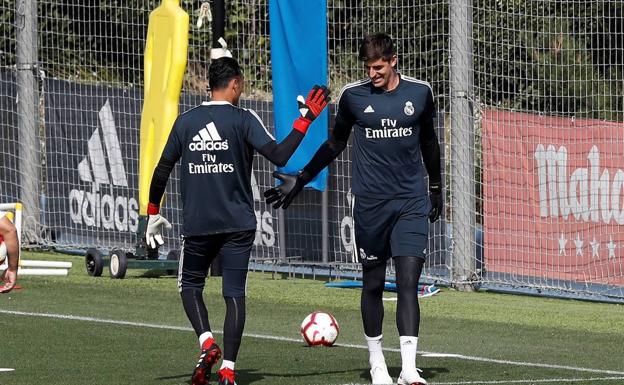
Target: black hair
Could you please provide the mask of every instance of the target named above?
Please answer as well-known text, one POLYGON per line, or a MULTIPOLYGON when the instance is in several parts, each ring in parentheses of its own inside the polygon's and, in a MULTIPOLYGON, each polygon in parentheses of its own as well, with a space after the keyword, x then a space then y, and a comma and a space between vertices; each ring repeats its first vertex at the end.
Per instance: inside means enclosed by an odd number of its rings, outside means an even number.
POLYGON ((371 60, 375 60, 382 59, 388 63, 396 53, 395 47, 391 37, 385 33, 375 33, 366 36, 362 39, 359 50, 359 59, 364 62, 371 60))
POLYGON ((221 57, 211 62, 209 69, 209 85, 211 90, 217 90, 225 88, 234 77, 243 76, 238 62, 234 59, 229 57, 221 57))

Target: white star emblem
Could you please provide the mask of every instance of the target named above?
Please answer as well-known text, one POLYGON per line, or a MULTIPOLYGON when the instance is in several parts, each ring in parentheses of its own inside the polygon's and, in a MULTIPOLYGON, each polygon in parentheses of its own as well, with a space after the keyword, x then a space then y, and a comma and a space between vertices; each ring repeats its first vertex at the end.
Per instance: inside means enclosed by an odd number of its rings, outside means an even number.
POLYGON ((608 250, 609 250, 608 254, 608 258, 611 259, 616 259, 615 250, 617 246, 613 241, 611 236, 609 237, 610 241, 607 245, 608 250))
POLYGON ((580 238, 579 234, 577 232, 577 236, 575 240, 574 239, 574 243, 576 247, 576 256, 583 256, 583 245, 584 243, 580 238))
POLYGON ((596 241, 595 236, 592 241, 590 243, 592 250, 592 257, 599 257, 599 253, 600 243, 596 241))
POLYGON ((559 255, 564 254, 562 255, 566 255, 566 251, 565 248, 567 243, 567 239, 565 238, 563 234, 561 234, 561 235, 558 242, 559 242, 559 255))

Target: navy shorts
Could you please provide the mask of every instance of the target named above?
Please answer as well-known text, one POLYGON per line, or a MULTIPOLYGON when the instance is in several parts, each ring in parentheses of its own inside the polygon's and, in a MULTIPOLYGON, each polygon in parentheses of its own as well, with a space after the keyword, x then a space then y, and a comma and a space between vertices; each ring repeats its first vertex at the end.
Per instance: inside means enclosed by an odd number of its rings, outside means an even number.
POLYGON ((178 287, 180 291, 184 289, 192 289, 203 290, 209 266, 214 259, 219 255, 221 256, 222 278, 222 292, 224 297, 243 297, 246 293, 246 283, 249 259, 255 236, 255 230, 244 231, 209 235, 184 237, 180 258, 178 278, 178 287))
POLYGON ((428 215, 430 204, 429 197, 393 199, 379 199, 357 196, 354 200, 353 212, 355 235, 355 249, 359 260, 365 268, 386 262, 389 258, 398 256, 426 258, 427 251, 429 226, 428 215))

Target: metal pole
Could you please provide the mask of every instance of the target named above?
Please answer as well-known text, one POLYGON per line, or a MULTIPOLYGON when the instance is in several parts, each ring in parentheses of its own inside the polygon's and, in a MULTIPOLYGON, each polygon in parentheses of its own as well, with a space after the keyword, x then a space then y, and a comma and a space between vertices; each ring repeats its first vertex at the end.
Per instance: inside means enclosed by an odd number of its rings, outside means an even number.
POLYGON ((212 6, 212 14, 213 18, 212 27, 212 48, 221 48, 219 41, 220 38, 224 38, 225 32, 225 7, 224 0, 215 0, 211 2, 212 6))
POLYGON ((278 217, 278 228, 279 256, 279 262, 286 262, 286 228, 284 214, 284 210, 280 208, 277 213, 278 217))
POLYGON ((16 14, 17 94, 19 159, 20 199, 24 206, 23 240, 34 242, 38 241, 37 229, 40 219, 39 206, 40 184, 40 164, 39 160, 40 146, 38 138, 38 89, 35 74, 37 70, 37 2, 33 0, 17 0, 16 5, 16 14))
POLYGON ((472 283, 476 267, 475 260, 475 218, 476 214, 474 132, 472 104, 470 99, 473 89, 472 40, 472 0, 451 0, 450 17, 451 43, 451 125, 452 197, 451 201, 452 213, 453 238, 454 242, 452 264, 452 280, 458 289, 467 291, 474 290, 472 283))
POLYGON ((328 264, 329 260, 328 256, 329 244, 329 227, 328 220, 329 222, 328 211, 329 202, 328 191, 328 186, 322 191, 322 254, 322 260, 323 264, 328 264))

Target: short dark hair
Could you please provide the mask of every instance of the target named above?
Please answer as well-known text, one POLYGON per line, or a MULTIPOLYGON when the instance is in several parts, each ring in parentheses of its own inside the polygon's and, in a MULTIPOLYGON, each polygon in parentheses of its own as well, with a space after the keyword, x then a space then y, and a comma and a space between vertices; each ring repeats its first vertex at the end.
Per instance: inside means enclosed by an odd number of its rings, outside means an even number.
POLYGON ((243 75, 242 74, 240 67, 238 63, 235 59, 228 57, 221 57, 211 62, 209 69, 209 85, 211 90, 217 90, 225 88, 233 78, 243 75))
POLYGON ((374 33, 364 37, 359 48, 359 59, 364 62, 371 60, 383 59, 385 61, 390 61, 396 53, 392 39, 387 33, 374 33))

